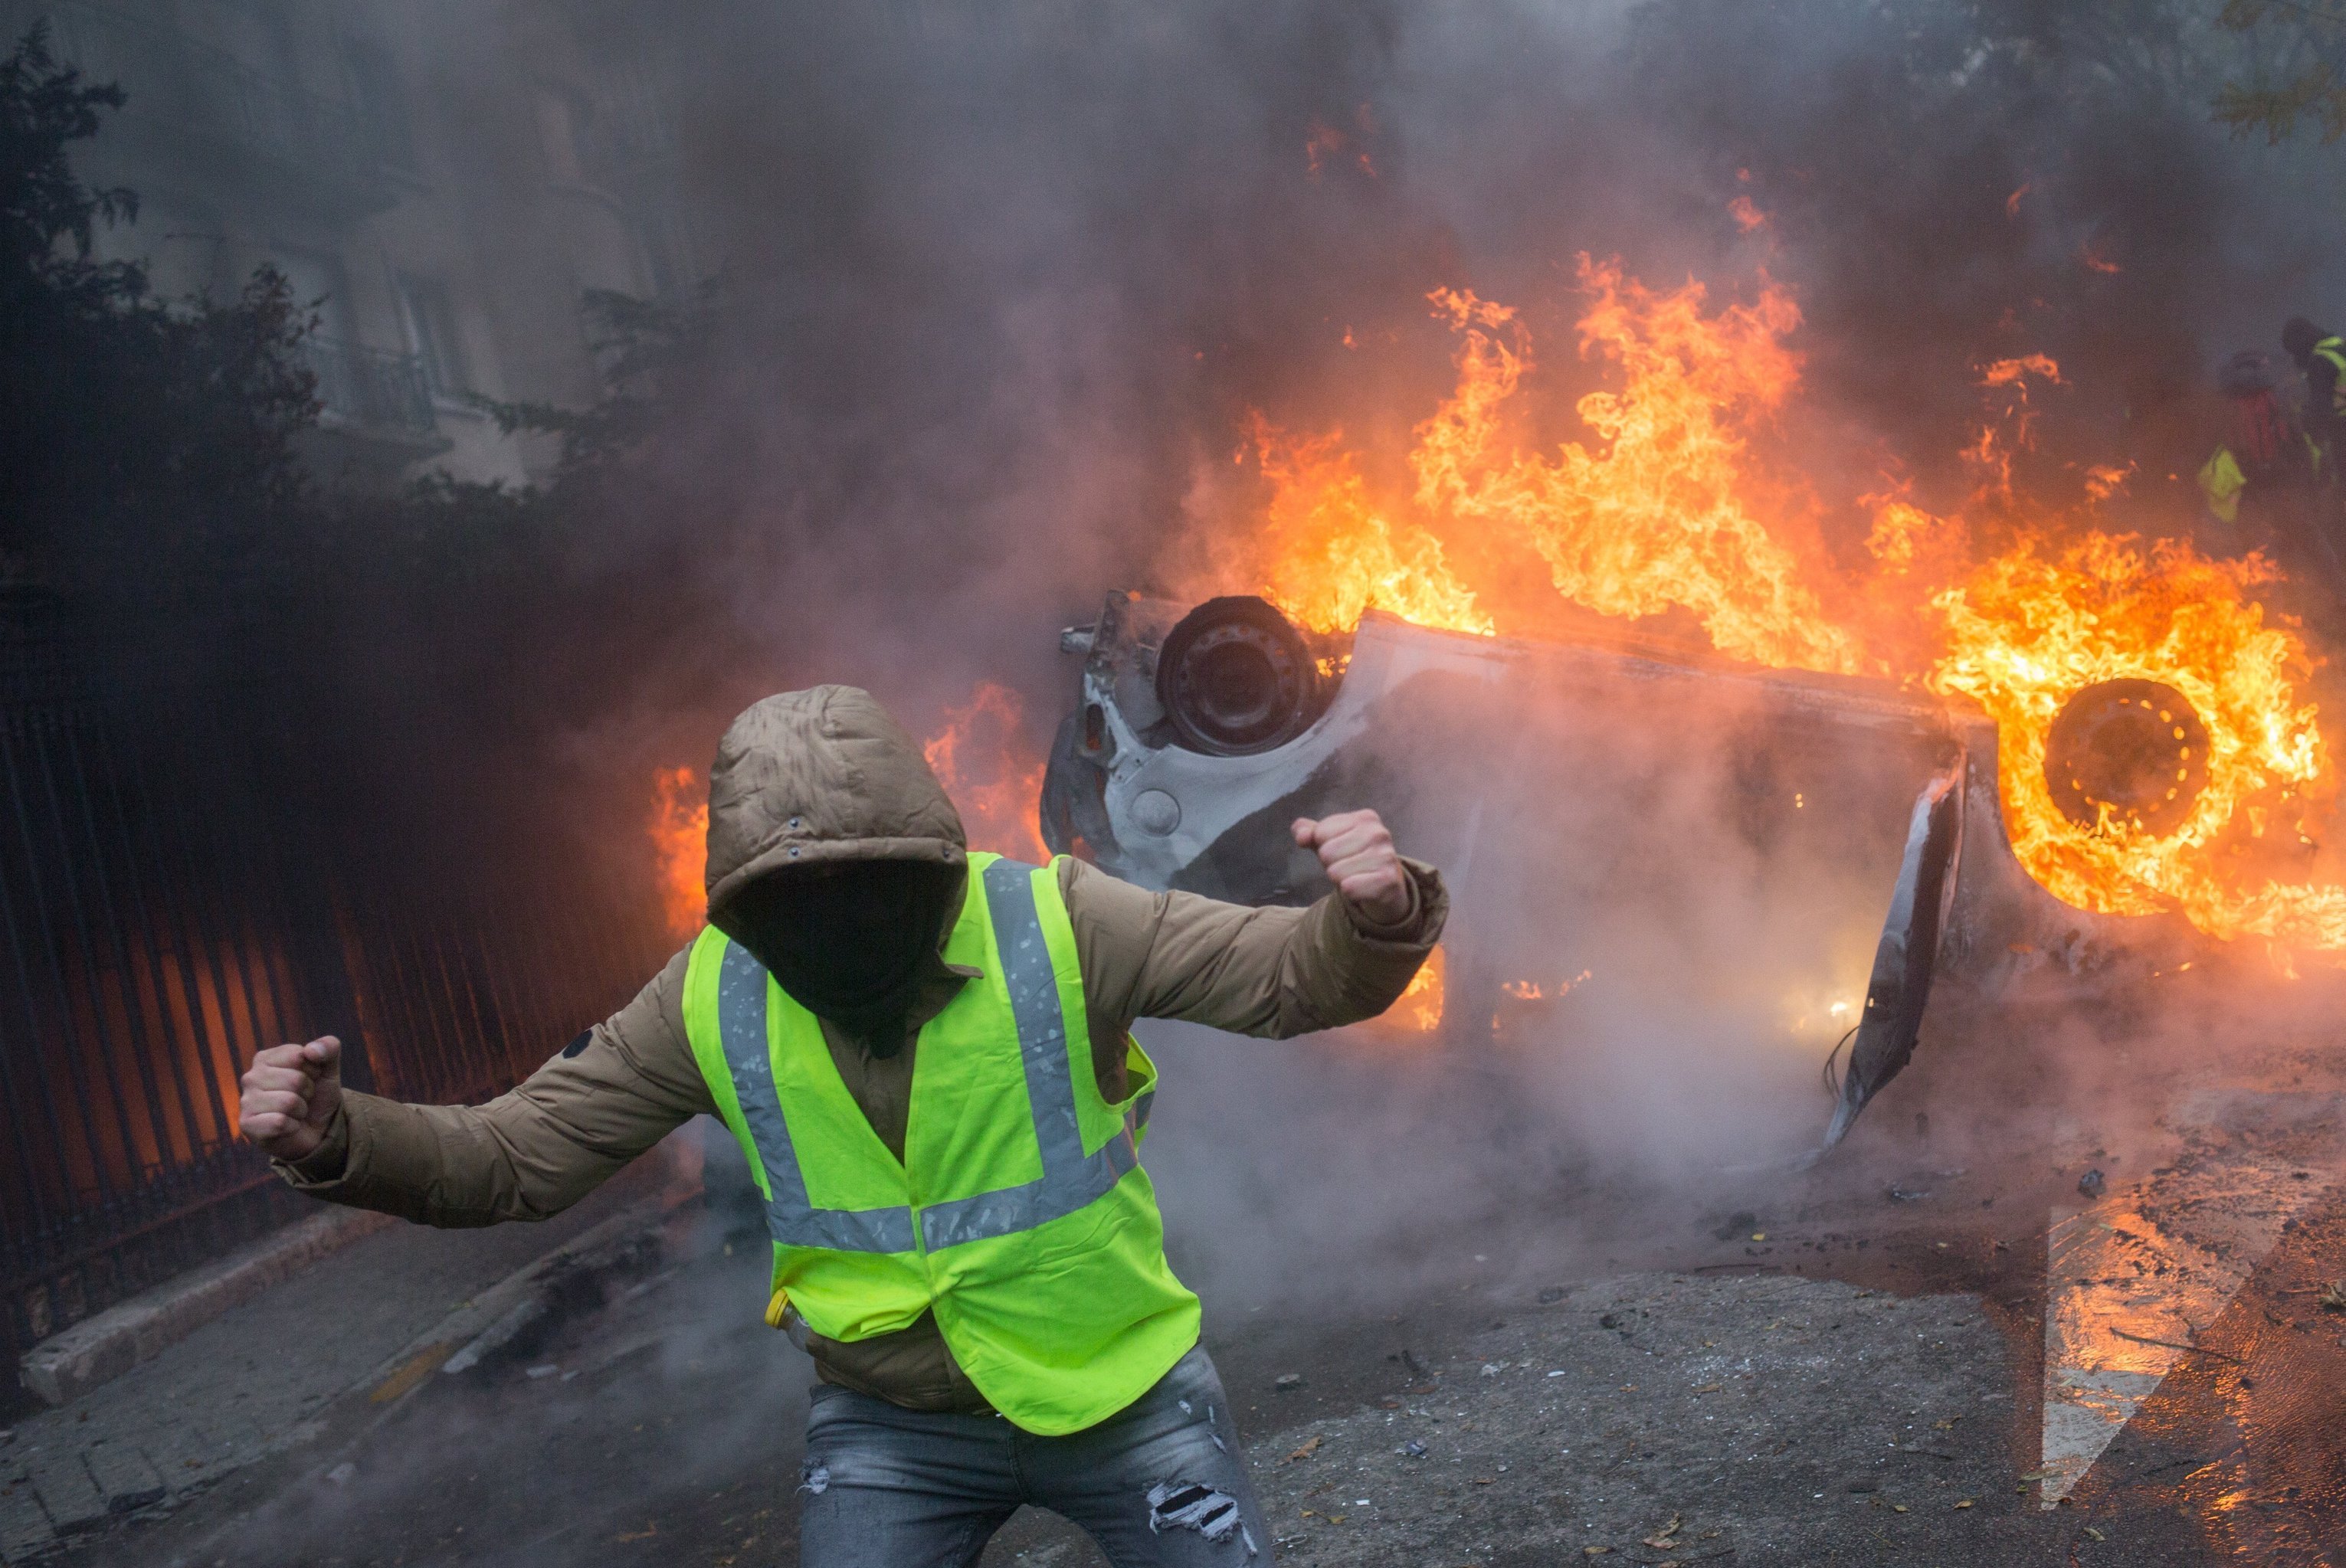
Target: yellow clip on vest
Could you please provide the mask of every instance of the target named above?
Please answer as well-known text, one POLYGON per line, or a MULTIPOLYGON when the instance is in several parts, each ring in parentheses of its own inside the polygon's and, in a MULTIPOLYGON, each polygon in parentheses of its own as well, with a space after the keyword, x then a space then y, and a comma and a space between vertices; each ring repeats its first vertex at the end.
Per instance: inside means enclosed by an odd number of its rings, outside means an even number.
POLYGON ((946 961, 981 971, 919 1034, 902 1163, 882 1144, 842 1081, 814 1016, 787 996, 752 956, 712 928, 697 939, 688 964, 683 1014, 694 1056, 764 1196, 775 1257, 769 1323, 794 1309, 817 1335, 851 1342, 904 1329, 931 1309, 947 1344, 978 1391, 1019 1428, 1047 1436, 1079 1431, 1117 1412, 1151 1386, 1198 1340, 1199 1305, 1164 1260, 1161 1217, 1137 1153, 1155 1085, 1155 1067, 1133 1044, 1134 1092, 1122 1103, 1105 1102, 1095 1076, 1080 970, 1056 871, 975 853, 968 858, 969 891, 945 948, 946 961))

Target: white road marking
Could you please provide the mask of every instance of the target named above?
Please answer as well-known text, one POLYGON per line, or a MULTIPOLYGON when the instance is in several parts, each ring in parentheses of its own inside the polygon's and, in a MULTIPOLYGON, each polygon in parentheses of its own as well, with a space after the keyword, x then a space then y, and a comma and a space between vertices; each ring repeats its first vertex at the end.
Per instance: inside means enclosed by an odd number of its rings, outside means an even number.
POLYGON ((2049 1510, 2068 1495, 2133 1415, 2229 1304, 2252 1269, 2274 1249, 2287 1220, 2309 1207, 2326 1184, 2293 1178, 2294 1163, 2278 1163, 2237 1141, 2222 1155, 2199 1156, 2189 1168, 2116 1188, 2091 1208, 2054 1210, 2047 1236, 2041 1502, 2049 1510))

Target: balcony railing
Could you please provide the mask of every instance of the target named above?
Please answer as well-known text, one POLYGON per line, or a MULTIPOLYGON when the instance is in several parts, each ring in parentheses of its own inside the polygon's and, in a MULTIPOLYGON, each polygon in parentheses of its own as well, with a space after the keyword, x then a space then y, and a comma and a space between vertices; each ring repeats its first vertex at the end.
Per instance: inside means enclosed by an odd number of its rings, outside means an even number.
POLYGON ((260 70, 184 31, 77 0, 59 0, 46 8, 56 53, 95 83, 119 83, 128 97, 122 115, 189 143, 215 147, 239 161, 269 164, 330 207, 364 211, 381 209, 396 198, 380 173, 381 157, 353 107, 316 95, 260 70))
POLYGON ((312 338, 304 341, 301 350, 315 381, 324 423, 357 433, 425 441, 435 435, 436 424, 428 379, 418 357, 332 340, 312 338))

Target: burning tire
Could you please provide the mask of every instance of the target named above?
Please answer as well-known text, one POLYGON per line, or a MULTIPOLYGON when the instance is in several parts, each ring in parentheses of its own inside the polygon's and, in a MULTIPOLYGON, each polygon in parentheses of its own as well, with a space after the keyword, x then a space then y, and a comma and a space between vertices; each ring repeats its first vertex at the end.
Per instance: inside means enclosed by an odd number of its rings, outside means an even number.
POLYGON ((2181 692, 2164 683, 2142 679, 2120 679, 2090 685, 2071 697, 2055 718, 2046 738, 2045 777, 2055 802, 2071 821, 2092 830, 2106 820, 2160 837, 2176 830, 2188 817, 2206 782, 2208 738, 2205 724, 2181 692))
POLYGON ((1272 605, 1254 596, 1216 597, 1195 607, 1166 635, 1157 662, 1156 694, 1182 747, 1211 756, 1243 756, 1270 750, 1292 739, 1309 727, 1323 705, 1320 671, 1303 635, 1272 605))

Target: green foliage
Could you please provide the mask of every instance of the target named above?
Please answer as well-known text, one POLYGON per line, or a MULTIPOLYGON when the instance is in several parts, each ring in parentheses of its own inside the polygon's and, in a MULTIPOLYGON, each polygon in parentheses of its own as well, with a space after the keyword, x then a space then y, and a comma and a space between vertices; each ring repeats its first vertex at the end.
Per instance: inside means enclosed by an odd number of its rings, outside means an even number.
POLYGON ((560 455, 554 487, 569 494, 639 476, 682 385, 699 373, 710 344, 719 283, 712 280, 680 305, 606 290, 589 290, 583 303, 594 337, 591 344, 603 369, 605 396, 582 411, 540 402, 480 400, 505 433, 552 435, 560 442, 560 455))
POLYGON ((2293 139, 2302 121, 2317 127, 2321 145, 2336 143, 2346 129, 2346 6, 2294 0, 2228 0, 2218 18, 2222 26, 2241 36, 2257 36, 2280 50, 2279 70, 2259 70, 2250 81, 2226 81, 2213 106, 2214 119, 2243 137, 2262 133, 2270 146, 2293 139))
POLYGON ((431 475, 393 490, 320 486, 302 456, 319 406, 300 349, 313 322, 282 277, 264 268, 232 302, 158 298, 138 263, 98 259, 105 229, 136 220, 132 192, 88 188, 69 159, 125 96, 57 64, 37 27, 0 65, 0 577, 30 579, 59 592, 121 661, 212 685, 215 701, 249 702, 272 720, 350 749, 342 776, 414 779, 413 754, 499 756, 550 725, 588 719, 636 689, 660 627, 698 624, 693 559, 707 540, 675 519, 712 514, 690 462, 669 463, 663 432, 710 332, 707 296, 674 309, 606 293, 591 300, 607 394, 585 411, 527 402, 488 406, 508 432, 555 438, 560 456, 546 484, 517 488, 431 475))
POLYGON ((67 149, 96 133, 101 111, 124 101, 117 87, 88 85, 51 58, 44 28, 36 27, 0 65, 0 466, 6 503, 0 506, 0 564, 93 599, 154 612, 224 603, 232 589, 283 580, 285 529, 309 495, 292 442, 315 413, 311 381, 293 352, 307 324, 280 277, 263 271, 232 304, 158 300, 137 263, 92 259, 99 226, 134 220, 137 202, 129 191, 88 189, 72 171, 67 149))

